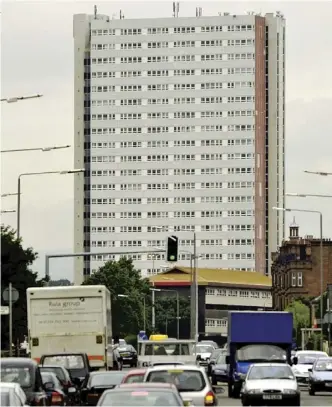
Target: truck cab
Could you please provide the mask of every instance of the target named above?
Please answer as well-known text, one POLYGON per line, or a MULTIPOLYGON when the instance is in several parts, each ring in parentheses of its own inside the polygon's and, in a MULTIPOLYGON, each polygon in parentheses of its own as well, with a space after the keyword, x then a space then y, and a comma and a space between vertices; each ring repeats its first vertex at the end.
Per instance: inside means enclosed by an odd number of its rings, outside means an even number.
POLYGON ((292 313, 284 312, 247 312, 235 311, 229 313, 228 330, 228 351, 229 355, 226 358, 228 377, 228 397, 237 398, 240 396, 242 385, 250 366, 255 363, 286 363, 291 364, 291 359, 293 324, 293 317, 292 313))

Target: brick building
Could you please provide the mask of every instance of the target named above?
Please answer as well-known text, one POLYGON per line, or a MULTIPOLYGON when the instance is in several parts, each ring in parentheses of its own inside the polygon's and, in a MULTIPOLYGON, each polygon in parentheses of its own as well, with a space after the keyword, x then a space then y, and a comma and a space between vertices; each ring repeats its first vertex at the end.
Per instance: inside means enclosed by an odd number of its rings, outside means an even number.
MULTIPOLYGON (((283 242, 277 253, 272 253, 272 265, 271 269, 272 281, 272 290, 273 306, 275 310, 284 310, 287 305, 294 299, 298 297, 316 297, 321 294, 320 265, 320 239, 313 238, 312 236, 299 237, 299 228, 294 222, 290 227, 290 231, 289 240, 283 242)), ((323 239, 323 269, 324 273, 323 282, 325 292, 328 284, 332 284, 332 243, 331 239, 323 239)))

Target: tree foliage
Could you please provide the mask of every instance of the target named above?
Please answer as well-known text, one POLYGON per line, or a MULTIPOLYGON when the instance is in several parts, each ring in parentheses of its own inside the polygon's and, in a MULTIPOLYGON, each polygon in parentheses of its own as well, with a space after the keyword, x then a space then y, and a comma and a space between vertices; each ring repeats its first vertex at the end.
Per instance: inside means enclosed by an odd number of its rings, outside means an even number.
POLYGON ((105 285, 109 290, 111 294, 112 312, 112 323, 113 337, 117 336, 124 337, 129 334, 136 334, 143 328, 143 320, 144 298, 150 293, 149 288, 149 283, 148 279, 142 279, 139 271, 134 268, 132 260, 123 258, 118 261, 108 261, 96 272, 87 278, 83 285, 105 285))
POLYGON ((285 311, 292 312, 293 314, 293 327, 295 332, 295 336, 298 343, 300 343, 301 339, 301 328, 309 327, 310 325, 310 310, 308 306, 301 301, 299 300, 295 300, 289 304, 285 311))
MULTIPOLYGON (((13 323, 13 341, 15 345, 18 340, 22 342, 27 334, 27 312, 26 289, 30 287, 39 286, 43 286, 43 280, 37 280, 37 273, 33 272, 29 268, 37 257, 37 253, 31 248, 24 249, 20 240, 15 237, 15 231, 8 227, 1 226, 1 281, 2 291, 12 283, 12 287, 19 291, 19 298, 17 302, 13 303, 13 313, 12 317, 13 323)), ((9 349, 9 317, 5 316, 1 318, 1 344, 2 349, 9 349)), ((1 301, 2 305, 8 305, 4 301, 1 296, 1 301)))
POLYGON ((67 279, 60 279, 58 280, 51 280, 48 282, 48 286, 70 286, 73 284, 67 279))

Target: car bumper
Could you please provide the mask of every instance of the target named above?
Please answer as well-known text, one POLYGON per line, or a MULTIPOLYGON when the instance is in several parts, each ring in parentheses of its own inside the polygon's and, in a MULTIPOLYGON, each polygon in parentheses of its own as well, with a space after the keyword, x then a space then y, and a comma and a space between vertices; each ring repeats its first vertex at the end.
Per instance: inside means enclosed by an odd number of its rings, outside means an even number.
POLYGON ((228 376, 226 372, 224 373, 216 373, 212 372, 211 376, 218 382, 228 383, 226 382, 228 382, 228 376))
POLYGON ((137 357, 131 356, 121 356, 122 358, 122 362, 124 365, 129 364, 133 364, 137 363, 137 357))
POLYGON ((280 399, 265 399, 263 398, 263 394, 243 394, 242 397, 243 405, 260 406, 280 406, 282 405, 287 406, 296 405, 300 405, 300 395, 298 394, 291 395, 287 394, 282 394, 282 398, 280 399))
POLYGON ((332 381, 310 381, 310 387, 316 392, 332 392, 332 381))

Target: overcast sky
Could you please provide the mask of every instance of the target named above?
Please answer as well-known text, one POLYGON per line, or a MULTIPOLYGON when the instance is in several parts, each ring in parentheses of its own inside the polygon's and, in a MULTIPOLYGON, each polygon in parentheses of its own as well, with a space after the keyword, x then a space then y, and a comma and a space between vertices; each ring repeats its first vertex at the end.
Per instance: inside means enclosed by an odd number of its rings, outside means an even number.
MULTIPOLYGON (((172 2, 94 2, 16 1, 5 2, 1 4, 2 20, 1 97, 6 97, 42 93, 44 98, 12 104, 2 104, 1 149, 8 149, 73 144, 73 61, 72 16, 76 13, 93 13, 93 5, 97 4, 99 13, 118 17, 121 8, 126 18, 155 17, 172 17, 172 2)), ((202 1, 198 2, 181 2, 179 16, 195 16, 195 7, 203 7, 203 15, 215 15, 219 12, 238 14, 248 11, 265 12, 281 11, 287 20, 286 69, 286 157, 287 167, 286 180, 288 192, 332 194, 332 177, 321 177, 303 174, 303 169, 332 171, 332 62, 331 29, 332 2, 215 2, 202 1)), ((44 274, 44 253, 73 252, 73 175, 45 175, 23 178, 22 185, 21 233, 25 245, 33 247, 41 255, 34 267, 39 273, 44 274)), ((60 170, 73 168, 73 149, 44 153, 39 152, 29 153, 1 154, 1 193, 17 192, 17 175, 26 172, 60 170)), ((323 211, 324 233, 325 237, 332 237, 332 203, 331 199, 307 198, 287 198, 287 206, 294 208, 323 211)), ((300 227, 300 234, 319 234, 319 216, 298 213, 295 218, 300 227)), ((67 277, 73 279, 72 262, 68 259, 51 261, 51 278, 67 277)), ((16 209, 16 196, 2 199, 2 209, 16 209)), ((2 222, 16 228, 16 214, 2 214, 2 222)), ((287 217, 289 223, 294 215, 287 217)))

